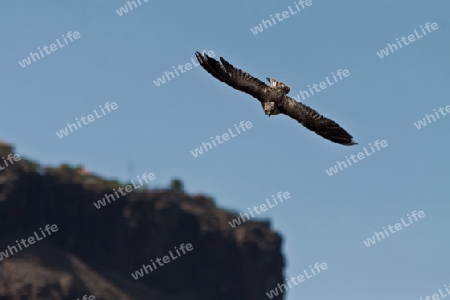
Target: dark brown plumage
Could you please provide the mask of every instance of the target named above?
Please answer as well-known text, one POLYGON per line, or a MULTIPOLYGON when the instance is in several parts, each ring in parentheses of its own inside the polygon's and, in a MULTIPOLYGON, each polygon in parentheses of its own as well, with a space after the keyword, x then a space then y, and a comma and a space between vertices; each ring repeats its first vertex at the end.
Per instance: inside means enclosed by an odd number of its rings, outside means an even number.
POLYGON ((318 112, 288 96, 290 89, 287 85, 274 79, 266 78, 270 82, 270 86, 247 73, 241 70, 236 68, 220 56, 221 63, 205 54, 196 52, 196 56, 201 66, 215 78, 240 91, 247 93, 260 101, 266 114, 270 117, 270 115, 284 114, 296 120, 308 129, 323 137, 333 142, 348 146, 358 144, 353 141, 352 136, 335 122, 319 114, 318 112))

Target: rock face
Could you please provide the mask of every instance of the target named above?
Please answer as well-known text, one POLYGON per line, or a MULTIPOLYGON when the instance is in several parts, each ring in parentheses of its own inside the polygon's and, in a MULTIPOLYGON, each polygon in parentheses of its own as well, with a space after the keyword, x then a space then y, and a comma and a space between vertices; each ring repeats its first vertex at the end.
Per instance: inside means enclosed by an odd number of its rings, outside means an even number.
MULTIPOLYGON (((269 223, 248 221, 232 229, 228 222, 239 216, 217 208, 211 200, 203 196, 189 196, 178 190, 153 191, 140 188, 98 209, 93 204, 119 186, 93 175, 80 168, 41 169, 37 164, 23 159, 0 171, 0 300, 33 299, 39 300, 80 299, 85 295, 107 300, 123 299, 138 300, 212 300, 256 300, 265 299, 267 292, 283 281, 284 258, 281 253, 282 238, 272 231, 269 223), (136 280, 130 275, 158 258, 162 258, 184 243, 194 248, 136 280), (8 257, 1 256, 11 246, 17 246, 16 240, 27 239, 32 236, 47 224, 56 224, 59 230, 8 257)), ((6 157, 12 150, 0 144, 0 157, 6 157)))

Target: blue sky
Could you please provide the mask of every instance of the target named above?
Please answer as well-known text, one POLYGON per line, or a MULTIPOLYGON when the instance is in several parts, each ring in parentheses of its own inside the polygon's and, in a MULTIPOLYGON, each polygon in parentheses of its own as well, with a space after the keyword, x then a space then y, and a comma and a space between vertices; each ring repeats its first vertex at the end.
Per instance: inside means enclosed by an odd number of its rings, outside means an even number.
POLYGON ((18 153, 48 166, 66 162, 83 165, 102 176, 124 180, 130 177, 126 164, 131 160, 134 164, 133 177, 151 171, 157 176, 152 186, 166 186, 172 178, 180 176, 189 192, 211 194, 221 207, 244 212, 280 191, 290 193, 291 198, 259 215, 272 220, 273 228, 284 236, 283 250, 287 261, 286 277, 297 276, 316 262, 327 262, 329 269, 287 291, 287 300, 300 299, 418 299, 433 294, 450 282, 447 233, 449 206, 448 198, 449 140, 450 116, 444 116, 418 130, 413 124, 440 107, 449 105, 450 2, 446 1, 389 0, 369 1, 312 1, 312 5, 256 35, 250 30, 272 15, 294 6, 293 1, 216 2, 212 1, 147 2, 120 17, 116 12, 127 1, 65 1, 48 4, 32 1, 1 1, 0 6, 0 33, 3 43, 0 67, 2 109, 0 115, 1 139, 13 143, 18 153), (339 70, 349 69, 350 76, 303 101, 350 132, 359 146, 345 147, 325 140, 285 116, 266 117, 257 100, 231 88, 213 78, 198 66, 158 87, 152 82, 174 66, 190 62, 196 51, 210 50, 258 78, 274 77, 290 85, 292 96, 339 70), (190 152, 213 136, 222 134, 242 121, 251 121, 253 128, 195 158, 190 152), (399 222, 414 210, 425 212, 426 217, 370 247, 362 242, 384 227, 399 222), (81 38, 23 68, 17 63, 44 45, 49 46, 69 31, 78 31, 81 38), (380 60, 376 53, 397 39, 412 34, 427 22, 437 22, 438 29, 380 60), (377 140, 387 140, 388 146, 331 177, 324 171, 351 154, 356 155, 377 140), (55 134, 77 118, 86 117, 107 102, 117 102, 117 109, 61 139, 55 134))

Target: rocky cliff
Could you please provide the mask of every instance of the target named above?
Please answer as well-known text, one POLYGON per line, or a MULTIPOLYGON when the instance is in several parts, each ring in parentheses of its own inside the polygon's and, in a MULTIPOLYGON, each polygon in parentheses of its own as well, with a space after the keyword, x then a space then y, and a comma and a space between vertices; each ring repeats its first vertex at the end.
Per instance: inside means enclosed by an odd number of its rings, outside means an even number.
MULTIPOLYGON (((98 299, 209 300, 256 300, 265 299, 266 293, 283 280, 284 259, 281 253, 282 238, 271 230, 269 223, 248 221, 233 229, 228 223, 238 215, 216 207, 212 199, 204 196, 189 196, 179 189, 156 190, 138 189, 100 208, 92 204, 124 184, 105 180, 82 169, 65 166, 43 169, 37 164, 23 158, 0 171, 0 300, 33 299, 57 300, 62 299, 81 299, 85 295, 98 299), (170 261, 135 280, 132 274, 159 258, 169 256, 170 261), (175 259, 168 254, 175 255, 175 246, 179 251, 182 244, 191 244, 193 248, 175 259), (19 250, 20 241, 41 234, 41 239, 19 250), (59 230, 44 237, 46 224, 55 224, 59 230), (6 257, 13 245, 18 251, 6 257)), ((14 149, 2 146, 0 155, 5 157, 14 149)))

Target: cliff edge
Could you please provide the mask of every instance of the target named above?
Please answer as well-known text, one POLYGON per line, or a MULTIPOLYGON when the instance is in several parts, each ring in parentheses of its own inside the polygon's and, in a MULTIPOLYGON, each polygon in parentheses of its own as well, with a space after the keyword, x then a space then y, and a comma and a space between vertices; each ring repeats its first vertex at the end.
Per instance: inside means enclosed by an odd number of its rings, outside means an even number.
MULTIPOLYGON (((124 184, 103 179, 80 167, 76 168, 65 165, 55 168, 44 168, 24 157, 15 163, 10 163, 0 171, 0 300, 30 299, 39 300, 81 299, 85 295, 106 300, 122 299, 139 300, 212 300, 258 300, 266 298, 266 293, 283 280, 284 259, 281 252, 282 238, 270 229, 270 223, 249 221, 233 228, 229 224, 237 215, 217 207, 211 198, 201 195, 194 196, 185 194, 180 186, 161 190, 137 189, 102 207, 98 208, 92 204, 124 184), (145 273, 142 268, 168 255, 170 260, 145 273), (43 237, 47 225, 57 225, 57 231, 43 237), (28 241, 29 237, 34 237, 34 243, 19 248, 22 239, 28 241), (191 244, 192 250, 181 253, 181 244, 191 244), (137 276, 140 269, 143 276, 137 276)), ((12 146, 0 143, 0 158, 15 152, 12 146)))

